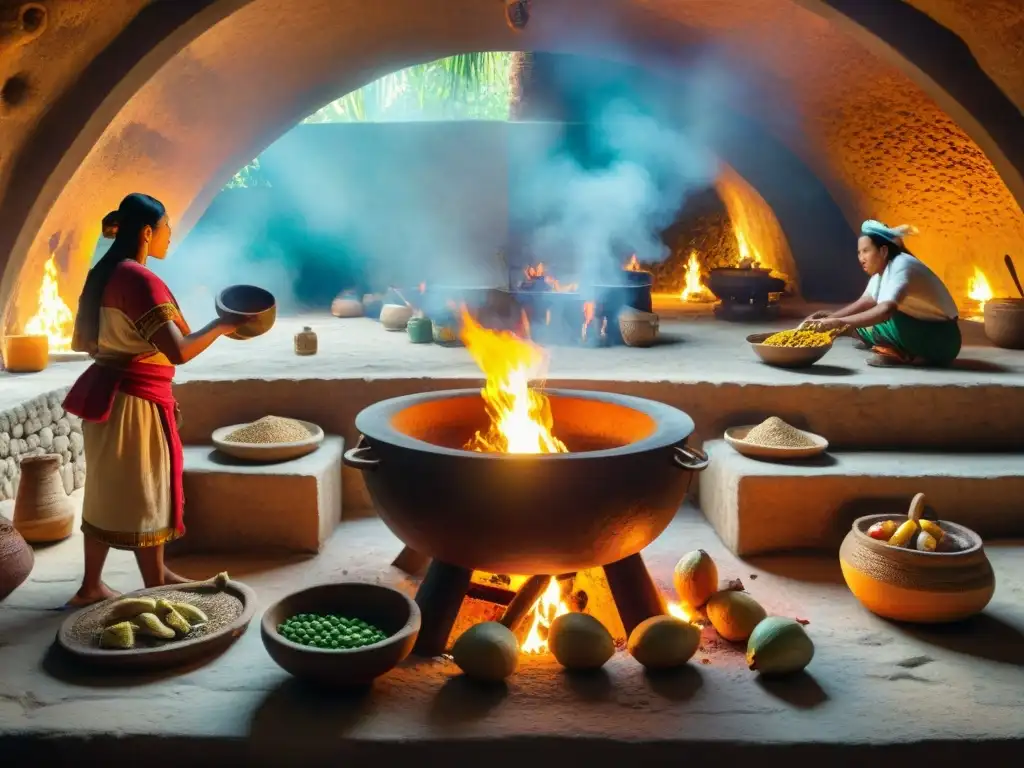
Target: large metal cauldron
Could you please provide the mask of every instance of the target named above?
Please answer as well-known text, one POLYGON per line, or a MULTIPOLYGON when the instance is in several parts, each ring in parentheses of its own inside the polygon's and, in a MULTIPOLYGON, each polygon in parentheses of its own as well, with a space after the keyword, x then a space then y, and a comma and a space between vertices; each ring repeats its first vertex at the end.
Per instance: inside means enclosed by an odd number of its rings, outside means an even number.
POLYGON ((605 565, 640 552, 668 526, 687 492, 692 475, 708 466, 707 456, 685 444, 695 425, 686 413, 661 403, 617 394, 564 390, 548 390, 556 433, 571 453, 535 455, 478 453, 460 448, 488 422, 479 390, 467 389, 419 394, 382 401, 359 412, 355 423, 362 436, 358 445, 345 453, 346 465, 361 470, 382 519, 402 542, 419 553, 453 565, 494 573, 559 574, 605 565))

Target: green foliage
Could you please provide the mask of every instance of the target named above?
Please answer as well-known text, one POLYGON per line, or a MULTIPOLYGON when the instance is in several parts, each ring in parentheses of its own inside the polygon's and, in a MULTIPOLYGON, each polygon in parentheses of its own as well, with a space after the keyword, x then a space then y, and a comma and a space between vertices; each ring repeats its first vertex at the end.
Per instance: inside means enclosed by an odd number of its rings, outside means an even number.
POLYGON ((264 174, 260 165, 259 158, 255 158, 249 164, 245 166, 225 185, 225 189, 266 187, 271 186, 269 181, 264 174))

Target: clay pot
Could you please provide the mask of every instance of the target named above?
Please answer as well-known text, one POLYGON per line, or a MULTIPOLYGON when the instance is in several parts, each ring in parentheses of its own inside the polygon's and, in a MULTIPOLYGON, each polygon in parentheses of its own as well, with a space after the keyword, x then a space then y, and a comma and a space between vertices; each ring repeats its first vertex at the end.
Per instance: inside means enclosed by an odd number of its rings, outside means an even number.
POLYGON ((53 454, 22 458, 20 465, 21 475, 14 511, 14 525, 27 542, 34 544, 60 541, 70 536, 73 528, 75 516, 74 506, 65 491, 59 472, 61 457, 53 454))
POLYGON ((332 301, 331 308, 332 315, 338 318, 347 318, 362 317, 364 314, 364 308, 362 302, 356 298, 344 296, 339 296, 332 301))
POLYGON ((384 304, 381 310, 380 317, 380 321, 383 327, 389 331, 405 331, 408 323, 412 316, 413 309, 407 305, 389 304, 384 304))
POLYGON ((7 371, 14 373, 33 373, 42 371, 47 367, 49 359, 48 337, 44 335, 14 335, 5 338, 3 351, 4 367, 7 371))
POLYGON ((995 299, 987 302, 984 309, 984 327, 985 333, 989 340, 998 347, 1010 349, 1024 349, 1024 299, 995 299))
POLYGON ((237 328, 234 332, 227 334, 228 338, 239 340, 248 340, 262 335, 271 329, 276 321, 276 300, 270 292, 257 286, 247 285, 234 285, 223 290, 216 298, 215 305, 218 316, 225 320, 248 319, 245 323, 237 328))
POLYGON ((23 537, 11 523, 4 517, 0 516, 0 602, 8 596, 27 579, 34 565, 34 553, 23 537))
POLYGON ((619 315, 620 334, 626 346, 639 347, 651 347, 657 339, 659 330, 660 320, 657 314, 642 311, 631 308, 624 308, 619 315))
POLYGON ((419 344, 426 343, 431 343, 433 340, 433 327, 430 319, 425 317, 412 317, 407 324, 407 331, 411 342, 419 344))
POLYGON ((371 583, 342 582, 316 586, 291 594, 268 608, 261 619, 261 634, 264 645, 273 660, 292 675, 323 686, 344 687, 364 685, 391 670, 409 655, 419 634, 421 617, 417 604, 405 594, 385 586, 371 583), (348 618, 359 618, 377 627, 388 636, 385 640, 361 648, 340 650, 326 650, 299 645, 286 639, 278 633, 277 627, 287 619, 299 613, 339 614, 348 618))
POLYGON ((873 515, 857 519, 841 545, 840 562, 844 577, 851 591, 868 610, 885 618, 914 623, 943 623, 965 619, 982 611, 992 598, 995 588, 994 574, 978 533, 959 525, 942 521, 942 528, 969 545, 966 549, 953 552, 927 552, 895 547, 869 537, 866 532, 875 523, 893 519, 893 515, 873 515))

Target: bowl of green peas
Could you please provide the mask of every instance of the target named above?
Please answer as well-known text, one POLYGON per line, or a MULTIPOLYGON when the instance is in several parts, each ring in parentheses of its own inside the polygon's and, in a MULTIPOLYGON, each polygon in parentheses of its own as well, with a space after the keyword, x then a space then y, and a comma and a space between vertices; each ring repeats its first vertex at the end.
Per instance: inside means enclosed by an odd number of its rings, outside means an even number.
POLYGON ((268 608, 261 621, 261 634, 265 648, 276 663, 292 675, 322 685, 341 687, 366 685, 392 669, 409 655, 419 633, 421 620, 419 608, 411 598, 392 588, 377 584, 357 582, 342 582, 318 585, 290 594, 268 608))

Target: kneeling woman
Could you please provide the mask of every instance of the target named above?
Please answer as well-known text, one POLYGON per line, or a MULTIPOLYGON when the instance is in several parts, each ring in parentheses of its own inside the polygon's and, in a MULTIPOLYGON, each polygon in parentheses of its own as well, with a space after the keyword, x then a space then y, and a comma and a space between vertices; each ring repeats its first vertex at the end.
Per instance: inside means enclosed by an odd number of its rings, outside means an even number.
POLYGON ((952 296, 939 277, 904 247, 904 239, 911 231, 910 227, 891 228, 877 221, 870 220, 863 223, 858 246, 858 259, 870 279, 864 295, 852 304, 837 311, 816 313, 810 317, 822 331, 848 327, 877 354, 868 364, 877 366, 912 365, 948 366, 955 360, 961 350, 962 338, 958 323, 958 311, 952 296))
POLYGON ((189 361, 236 326, 217 319, 197 332, 191 332, 166 284, 144 266, 148 258, 164 259, 172 232, 163 205, 149 195, 131 194, 103 221, 104 234, 115 238, 109 250, 89 272, 80 300, 72 348, 90 353, 95 362, 73 385, 64 403, 65 410, 82 418, 85 455, 89 475, 83 501, 84 578, 72 605, 90 604, 115 595, 100 579, 109 547, 134 551, 146 588, 184 581, 164 565, 164 544, 183 535, 182 448, 177 429, 177 407, 170 388, 176 365, 189 361))

